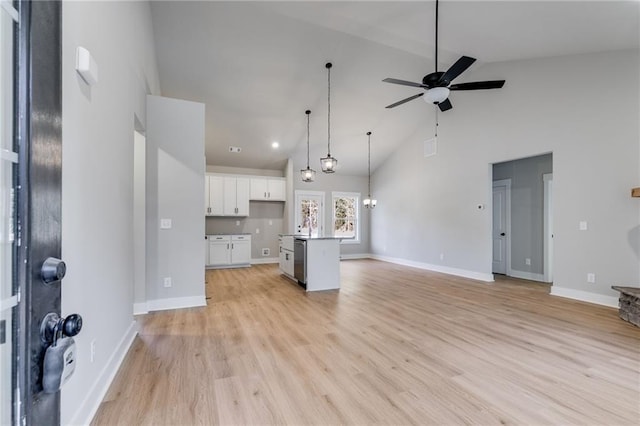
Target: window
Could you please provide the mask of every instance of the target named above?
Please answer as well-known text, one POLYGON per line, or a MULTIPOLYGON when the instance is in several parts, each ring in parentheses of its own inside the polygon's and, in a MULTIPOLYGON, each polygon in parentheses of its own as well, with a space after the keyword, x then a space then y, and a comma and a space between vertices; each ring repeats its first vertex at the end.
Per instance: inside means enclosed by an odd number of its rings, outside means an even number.
POLYGON ((332 192, 333 220, 333 236, 338 237, 352 238, 354 239, 343 240, 342 243, 360 243, 359 229, 360 193, 340 192, 332 192))

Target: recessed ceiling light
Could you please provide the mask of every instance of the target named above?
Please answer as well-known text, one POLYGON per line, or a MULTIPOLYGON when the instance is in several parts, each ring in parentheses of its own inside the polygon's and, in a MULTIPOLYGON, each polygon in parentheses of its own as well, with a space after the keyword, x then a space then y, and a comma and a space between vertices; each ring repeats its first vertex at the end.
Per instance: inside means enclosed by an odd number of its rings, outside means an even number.
POLYGON ((273 143, 272 141, 271 147, 275 149, 279 147, 279 142, 275 141, 273 143))

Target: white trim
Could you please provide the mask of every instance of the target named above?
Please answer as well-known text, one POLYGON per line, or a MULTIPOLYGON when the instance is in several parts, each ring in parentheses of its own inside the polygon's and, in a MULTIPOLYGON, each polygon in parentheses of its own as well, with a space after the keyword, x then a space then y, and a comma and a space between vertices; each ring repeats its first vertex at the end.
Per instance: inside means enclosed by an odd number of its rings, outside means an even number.
POLYGON ((204 295, 200 296, 196 296, 172 298, 149 300, 147 304, 149 312, 154 311, 177 309, 196 307, 206 306, 206 300, 204 295))
POLYGON ((17 295, 14 295, 10 297, 5 299, 0 299, 0 312, 6 310, 10 308, 12 308, 18 304, 18 299, 17 295))
POLYGON ((466 270, 438 265, 429 264, 415 261, 372 254, 370 258, 383 261, 417 268, 467 278, 487 282, 494 282, 494 278, 493 274, 466 270))
POLYGON ((16 23, 20 23, 19 15, 18 11, 14 8, 9 0, 0 0, 0 5, 11 17, 16 23))
POLYGON ((251 267, 251 263, 240 263, 238 264, 234 264, 214 265, 205 265, 205 269, 207 270, 212 269, 229 269, 242 268, 251 267))
POLYGON ((530 272, 525 271, 511 270, 511 273, 508 275, 511 277, 528 280, 542 282, 547 282, 544 275, 542 274, 530 272))
MULTIPOLYGON (((125 333, 96 380, 90 389, 82 403, 77 405, 78 409, 72 417, 69 424, 76 425, 89 425, 93 419, 98 409, 125 357, 138 332, 138 325, 136 321, 133 321, 125 333)), ((64 397, 64 388, 61 393, 63 399, 64 397)))
POLYGON ((268 264, 279 263, 279 258, 277 257, 267 257, 263 258, 252 258, 251 260, 251 264, 268 264))
POLYGON ((0 158, 3 160, 16 164, 18 163, 18 154, 12 151, 6 150, 7 149, 4 149, 0 150, 0 158))
POLYGON ((368 253, 362 253, 358 254, 341 254, 340 256, 340 260, 349 260, 364 259, 368 259, 372 258, 372 255, 368 253))
POLYGON ((133 308, 133 315, 140 315, 147 314, 149 311, 147 302, 144 302, 140 303, 134 303, 133 308))
POLYGON ((553 173, 547 173, 543 175, 543 259, 544 281, 550 283, 553 281, 553 173))
POLYGON ((554 286, 552 285, 550 295, 591 303, 611 307, 618 308, 619 304, 618 298, 611 296, 607 296, 599 294, 578 290, 554 286))

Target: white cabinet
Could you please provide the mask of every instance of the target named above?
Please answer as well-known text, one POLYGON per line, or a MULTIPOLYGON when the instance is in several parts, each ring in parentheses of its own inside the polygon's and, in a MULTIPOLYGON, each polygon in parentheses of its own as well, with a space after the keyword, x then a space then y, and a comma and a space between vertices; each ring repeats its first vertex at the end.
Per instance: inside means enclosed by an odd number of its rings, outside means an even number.
POLYGON ((251 261, 251 235, 209 235, 208 257, 207 267, 230 267, 249 266, 251 261))
POLYGON ((255 178, 251 178, 250 183, 250 199, 258 201, 286 201, 286 183, 284 178, 275 178, 257 177, 255 178))
POLYGON ((251 260, 251 235, 234 235, 231 239, 231 255, 230 264, 234 265, 245 264, 249 264, 251 260))
POLYGON ((218 266, 229 265, 231 262, 231 254, 230 247, 231 241, 230 236, 216 235, 209 235, 209 251, 208 266, 218 266))
POLYGON ((286 275, 293 279, 294 275, 294 263, 293 240, 293 236, 280 236, 279 261, 279 267, 281 272, 286 275))
POLYGON ((224 182, 222 177, 213 175, 205 175, 205 216, 220 216, 224 214, 223 206, 224 182))
POLYGON ((250 181, 248 178, 224 176, 223 179, 223 215, 228 216, 249 216, 249 203, 250 181))

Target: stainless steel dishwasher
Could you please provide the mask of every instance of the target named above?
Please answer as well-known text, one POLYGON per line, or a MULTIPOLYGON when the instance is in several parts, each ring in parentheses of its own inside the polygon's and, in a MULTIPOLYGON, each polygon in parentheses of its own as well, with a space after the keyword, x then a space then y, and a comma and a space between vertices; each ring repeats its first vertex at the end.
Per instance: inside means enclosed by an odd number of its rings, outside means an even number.
POLYGON ((307 277, 307 241, 295 238, 294 243, 294 276, 298 282, 302 287, 306 289, 307 277))

